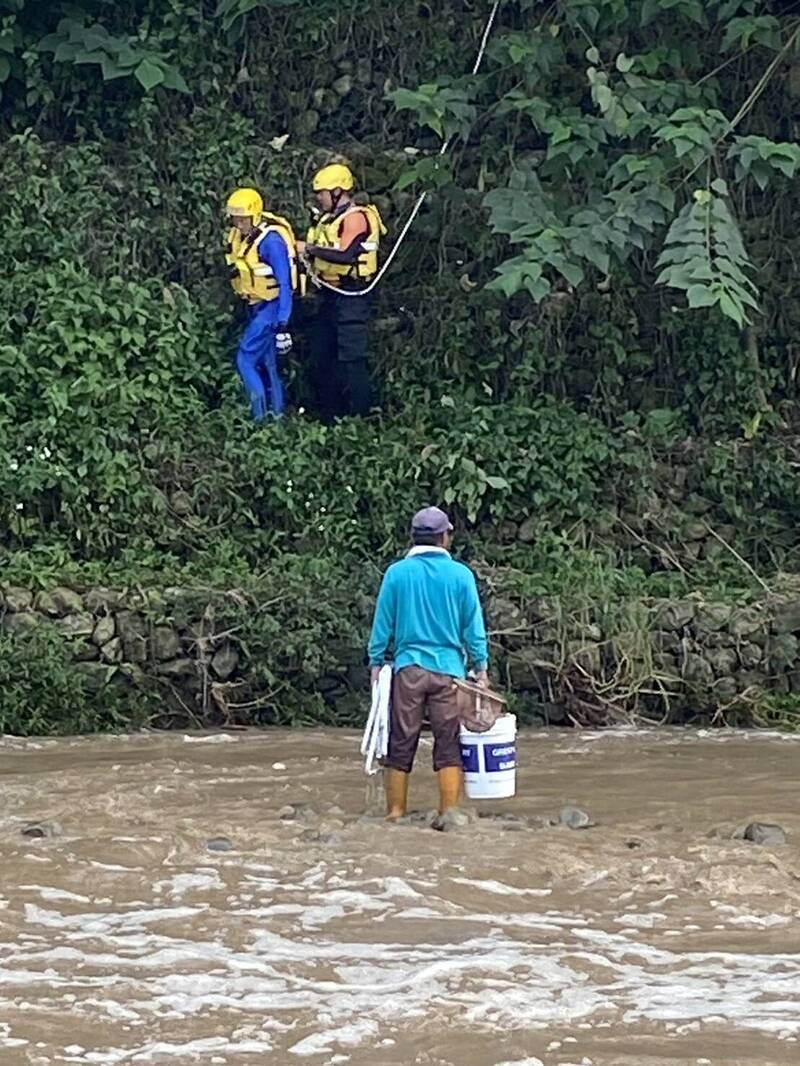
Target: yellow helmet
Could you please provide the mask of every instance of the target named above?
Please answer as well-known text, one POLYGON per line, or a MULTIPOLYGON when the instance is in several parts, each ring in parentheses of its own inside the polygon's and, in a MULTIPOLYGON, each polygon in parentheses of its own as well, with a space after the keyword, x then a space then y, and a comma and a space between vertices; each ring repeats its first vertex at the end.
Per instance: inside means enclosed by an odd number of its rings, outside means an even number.
POLYGON ((355 180, 352 171, 346 166, 342 164, 331 164, 318 171, 313 180, 313 192, 340 190, 349 191, 355 188, 355 180))
POLYGON ((255 224, 259 221, 264 211, 264 201, 258 191, 252 188, 239 188, 232 193, 228 199, 226 207, 228 216, 252 217, 255 224))

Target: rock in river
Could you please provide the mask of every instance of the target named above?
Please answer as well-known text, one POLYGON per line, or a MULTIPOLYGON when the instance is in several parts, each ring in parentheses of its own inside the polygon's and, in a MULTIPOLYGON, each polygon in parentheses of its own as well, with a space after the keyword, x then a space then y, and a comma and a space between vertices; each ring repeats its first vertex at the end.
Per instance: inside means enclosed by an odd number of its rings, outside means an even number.
POLYGON ((571 829, 580 829, 592 827, 595 824, 586 812, 574 806, 567 805, 560 810, 559 817, 559 823, 571 829))
POLYGON ((207 850, 214 852, 227 852, 233 850, 233 844, 229 838, 222 836, 209 839, 206 844, 207 850))
POLYGON ((40 822, 30 823, 23 827, 21 831, 21 835, 30 839, 40 839, 57 835, 61 832, 61 828, 56 822, 42 821, 40 822))
POLYGON ((745 840, 762 845, 780 845, 786 843, 786 834, 782 827, 772 824, 753 822, 745 827, 744 836, 745 840))
POLYGON ((476 816, 471 812, 457 807, 448 810, 443 814, 438 814, 431 824, 432 829, 442 832, 448 832, 463 828, 476 821, 476 816))

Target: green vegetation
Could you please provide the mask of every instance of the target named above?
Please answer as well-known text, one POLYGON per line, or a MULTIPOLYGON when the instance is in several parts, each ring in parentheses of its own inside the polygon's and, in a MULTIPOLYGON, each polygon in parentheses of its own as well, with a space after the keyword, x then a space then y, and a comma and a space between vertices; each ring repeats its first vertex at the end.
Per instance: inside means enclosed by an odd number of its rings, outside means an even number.
POLYGON ((0 632, 0 734, 29 735, 66 735, 86 732, 136 727, 147 721, 143 698, 127 686, 112 683, 103 690, 102 700, 94 701, 73 661, 71 645, 54 627, 44 623, 33 629, 13 634, 0 632))
MULTIPOLYGON (((380 569, 396 552, 408 514, 421 502, 445 502, 470 535, 465 555, 481 565, 488 587, 562 596, 569 605, 702 590, 741 600, 777 571, 797 571, 800 499, 795 409, 800 302, 796 295, 800 97, 800 17, 792 4, 757 0, 565 0, 504 2, 482 71, 466 75, 491 5, 483 0, 396 5, 385 0, 221 0, 218 6, 193 0, 83 0, 73 3, 0 0, 0 229, 5 269, 0 298, 0 582, 42 587, 57 581, 159 587, 183 582, 251 592, 287 581, 293 593, 277 632, 261 632, 264 650, 282 634, 296 655, 321 656, 338 623, 360 641, 380 569), (239 328, 221 262, 221 203, 237 184, 255 184, 303 230, 308 178, 318 161, 344 153, 397 232, 418 188, 433 192, 380 295, 373 337, 374 373, 385 415, 324 428, 308 414, 259 428, 252 425, 231 363, 239 328), (441 139, 453 135, 453 153, 440 160, 441 139)), ((312 413, 299 309, 290 394, 312 413)), ((297 721, 313 718, 317 704, 309 699, 287 700, 297 721)), ((39 636, 46 676, 58 673, 58 654, 39 636)), ((75 688, 63 720, 86 729, 96 720, 74 718, 75 688)), ((13 718, 0 706, 0 729, 25 726, 13 718)), ((282 660, 271 651, 264 667, 279 676, 282 660)))

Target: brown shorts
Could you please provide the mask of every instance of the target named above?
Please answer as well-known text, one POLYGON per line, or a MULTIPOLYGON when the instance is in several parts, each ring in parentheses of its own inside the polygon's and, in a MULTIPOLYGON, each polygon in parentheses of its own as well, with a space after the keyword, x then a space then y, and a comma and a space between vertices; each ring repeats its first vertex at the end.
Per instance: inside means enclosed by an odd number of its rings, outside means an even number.
POLYGON ((449 767, 461 767, 459 704, 453 678, 448 675, 431 672, 416 666, 409 666, 396 673, 393 680, 388 752, 383 765, 409 773, 412 768, 425 716, 430 722, 434 740, 433 755, 433 767, 435 771, 449 767))

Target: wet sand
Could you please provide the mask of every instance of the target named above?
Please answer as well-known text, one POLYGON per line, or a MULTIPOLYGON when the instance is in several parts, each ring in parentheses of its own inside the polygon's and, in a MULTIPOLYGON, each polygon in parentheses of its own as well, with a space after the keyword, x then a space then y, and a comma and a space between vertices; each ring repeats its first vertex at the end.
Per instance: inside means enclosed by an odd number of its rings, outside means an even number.
MULTIPOLYGON (((419 825, 387 826, 378 816, 376 780, 366 784, 351 732, 316 730, 23 741, 0 739, 0 1062, 3 1066, 86 1063, 308 1064, 312 1066, 634 1066, 800 1063, 800 739, 760 734, 671 731, 605 733, 537 732, 520 737, 519 797, 477 809, 520 814, 534 825, 514 832, 489 818, 447 835, 419 825), (780 823, 789 841, 774 847, 709 837, 710 830, 754 821, 780 823), (569 802, 584 808, 598 824, 585 831, 535 824, 569 802), (20 831, 33 821, 49 836, 28 839, 20 831), (306 805, 291 819, 278 817, 285 804, 306 805)), ((429 744, 423 743, 412 785, 412 805, 427 809, 436 801, 429 744)))

